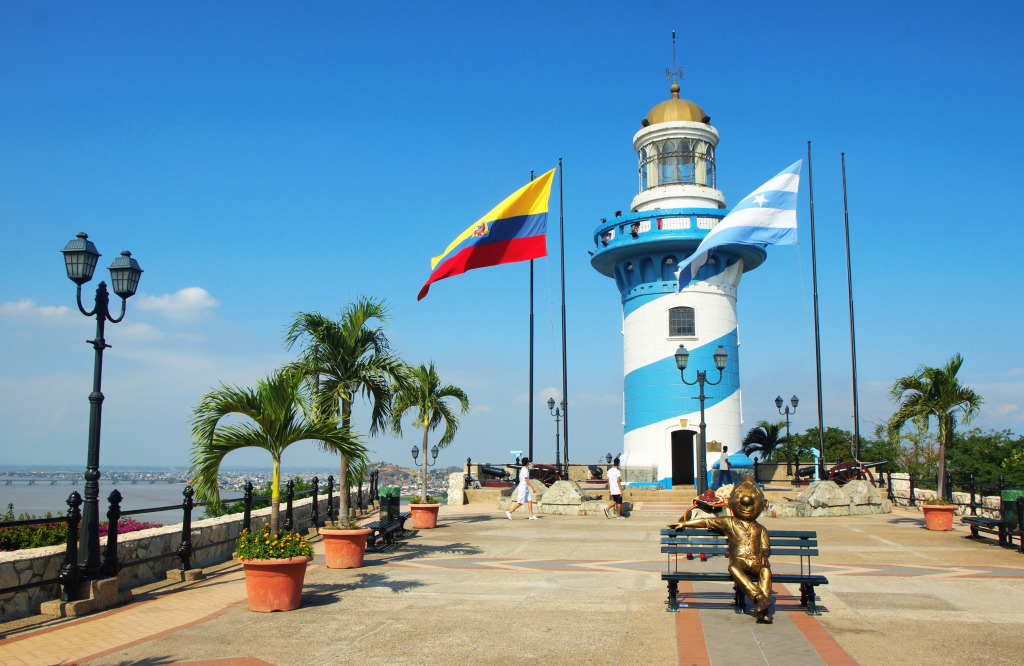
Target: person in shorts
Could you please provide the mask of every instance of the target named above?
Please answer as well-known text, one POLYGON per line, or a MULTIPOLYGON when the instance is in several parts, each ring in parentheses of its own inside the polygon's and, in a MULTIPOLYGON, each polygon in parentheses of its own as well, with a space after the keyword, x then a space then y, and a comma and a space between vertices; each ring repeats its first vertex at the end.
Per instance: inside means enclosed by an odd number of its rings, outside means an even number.
POLYGON ((517 487, 517 498, 516 503, 506 514, 509 520, 512 520, 512 513, 524 504, 527 505, 529 512, 529 520, 537 520, 533 513, 532 502, 533 488, 529 476, 529 470, 532 466, 530 459, 524 456, 521 461, 522 466, 519 472, 519 483, 517 487))
POLYGON ((623 519, 622 512, 622 495, 621 474, 619 469, 620 459, 616 457, 613 462, 613 466, 607 471, 607 477, 611 501, 604 511, 606 517, 611 517, 611 509, 615 505, 617 519, 623 519))

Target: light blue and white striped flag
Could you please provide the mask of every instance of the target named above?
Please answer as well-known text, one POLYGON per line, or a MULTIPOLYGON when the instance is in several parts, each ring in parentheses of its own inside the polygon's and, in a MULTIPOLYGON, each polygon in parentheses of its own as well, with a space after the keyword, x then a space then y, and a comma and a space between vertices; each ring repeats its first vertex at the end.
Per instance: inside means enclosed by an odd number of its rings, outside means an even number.
POLYGON ((695 277, 700 268, 706 264, 709 254, 715 247, 732 244, 752 245, 797 244, 797 226, 796 209, 799 180, 802 163, 801 159, 784 170, 739 202, 727 216, 710 231, 691 256, 680 263, 676 276, 678 283, 678 291, 682 291, 695 277))

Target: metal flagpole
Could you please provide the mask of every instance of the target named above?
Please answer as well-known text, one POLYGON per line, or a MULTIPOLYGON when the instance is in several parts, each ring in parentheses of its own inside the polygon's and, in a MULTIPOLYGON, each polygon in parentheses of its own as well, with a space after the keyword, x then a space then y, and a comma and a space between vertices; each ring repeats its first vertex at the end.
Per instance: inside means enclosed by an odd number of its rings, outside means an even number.
POLYGON ((859 411, 857 369, 854 318, 854 308, 852 284, 852 276, 849 235, 846 180, 845 169, 845 153, 841 153, 844 203, 844 223, 846 239, 846 253, 849 301, 851 345, 852 378, 854 417, 855 458, 859 464, 861 457, 861 444, 859 432, 859 411))
POLYGON ((562 158, 559 157, 559 185, 560 207, 559 221, 560 235, 561 296, 562 359, 562 393, 564 406, 563 411, 563 440, 565 475, 568 479, 569 459, 568 408, 569 402, 567 391, 566 331, 565 286, 564 253, 564 219, 562 165, 562 158))
POLYGON ((825 469, 825 458, 823 432, 823 417, 820 354, 819 316, 816 271, 816 260, 813 191, 811 161, 811 142, 807 141, 808 180, 811 239, 812 259, 813 302, 814 320, 816 373, 819 452, 819 479, 824 479, 825 469))
MULTIPOLYGON (((534 261, 532 258, 529 263, 530 267, 530 297, 529 302, 530 306, 529 319, 529 380, 528 417, 528 456, 532 462, 534 458, 533 446, 534 424, 534 405, 533 401, 534 389, 534 261)), ((534 179, 534 171, 531 169, 530 178, 532 183, 534 179)))

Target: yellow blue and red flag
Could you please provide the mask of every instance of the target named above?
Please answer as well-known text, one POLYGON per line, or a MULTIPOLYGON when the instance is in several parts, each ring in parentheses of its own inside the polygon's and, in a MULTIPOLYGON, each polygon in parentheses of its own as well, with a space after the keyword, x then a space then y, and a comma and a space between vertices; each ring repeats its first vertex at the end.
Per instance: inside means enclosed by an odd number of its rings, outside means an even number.
POLYGON ((432 273, 419 292, 417 300, 421 300, 427 293, 431 284, 439 280, 461 274, 472 269, 528 260, 546 256, 546 228, 550 191, 555 170, 553 169, 516 191, 454 239, 442 254, 432 259, 432 273))

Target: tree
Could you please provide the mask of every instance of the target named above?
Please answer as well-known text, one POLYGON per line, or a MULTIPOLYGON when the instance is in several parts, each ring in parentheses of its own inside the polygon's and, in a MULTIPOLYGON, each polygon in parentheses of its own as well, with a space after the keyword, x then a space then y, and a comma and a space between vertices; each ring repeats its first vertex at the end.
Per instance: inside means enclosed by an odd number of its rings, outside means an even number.
MULTIPOLYGON (((298 314, 286 333, 285 344, 288 349, 301 340, 304 344, 300 358, 293 366, 307 378, 315 394, 316 412, 325 415, 340 416, 343 427, 351 427, 353 401, 360 395, 371 402, 369 434, 374 436, 387 425, 393 386, 404 381, 402 373, 405 366, 399 358, 391 353, 389 343, 382 327, 370 326, 373 321, 387 323, 387 304, 368 296, 362 296, 342 311, 339 320, 334 321, 316 312, 298 314)), ((339 482, 342 488, 339 494, 340 518, 343 522, 349 518, 349 483, 356 480, 349 472, 347 456, 341 455, 339 482)))
POLYGON ((204 396, 193 413, 192 426, 193 439, 191 465, 195 488, 201 500, 219 503, 218 476, 219 468, 225 456, 234 451, 250 447, 260 448, 269 452, 273 460, 270 527, 272 534, 278 534, 278 515, 280 500, 280 469, 282 453, 290 445, 302 440, 318 440, 323 449, 351 458, 365 458, 365 448, 350 432, 348 427, 339 424, 336 419, 310 412, 302 390, 304 379, 302 375, 283 369, 258 382, 255 390, 224 385, 204 396), (240 423, 221 424, 221 419, 234 414, 246 418, 240 423))
POLYGON ((963 362, 960 354, 955 354, 941 369, 921 365, 915 374, 899 378, 890 389, 891 399, 899 404, 897 411, 890 417, 888 424, 890 435, 897 434, 908 420, 919 420, 926 424, 934 417, 937 423, 939 452, 938 461, 938 497, 945 497, 945 475, 947 451, 953 443, 958 413, 962 414, 959 421, 964 425, 969 424, 979 412, 984 399, 971 389, 961 385, 956 376, 963 362))
POLYGON ((461 405, 461 413, 465 414, 469 408, 469 399, 463 390, 452 385, 442 385, 432 361, 429 366, 421 365, 407 370, 407 383, 397 386, 391 413, 392 427, 396 435, 401 436, 401 421, 407 412, 412 411, 412 426, 424 429, 422 444, 423 465, 422 478, 422 501, 427 502, 426 482, 428 454, 427 448, 429 431, 434 430, 443 422, 445 426, 444 434, 436 446, 442 449, 452 442, 460 421, 445 400, 454 399, 461 405))
MULTIPOLYGON (((756 453, 762 462, 770 461, 776 453, 785 453, 781 447, 786 441, 782 433, 786 427, 786 421, 771 423, 765 420, 760 420, 755 427, 748 431, 742 442, 742 451, 746 456, 756 453)), ((787 466, 790 462, 787 454, 787 466)))

